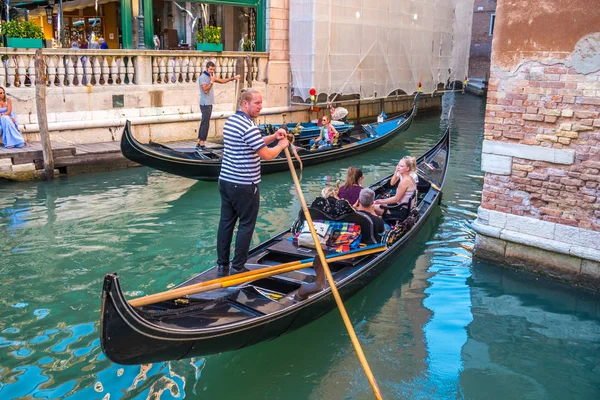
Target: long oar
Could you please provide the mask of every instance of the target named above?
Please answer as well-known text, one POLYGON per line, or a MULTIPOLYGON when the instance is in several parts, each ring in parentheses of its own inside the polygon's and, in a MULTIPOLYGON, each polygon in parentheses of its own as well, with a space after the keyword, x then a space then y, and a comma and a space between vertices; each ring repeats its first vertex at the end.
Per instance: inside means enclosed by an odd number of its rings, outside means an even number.
MULTIPOLYGON (((130 300, 130 306, 138 307, 179 298, 192 294, 223 288, 263 278, 312 266, 314 261, 310 260, 296 261, 246 272, 212 280, 167 291, 130 300), (231 284, 229 282, 236 282, 231 284)), ((369 248, 364 250, 354 251, 335 256, 329 260, 333 262, 378 253, 387 249, 384 245, 379 247, 369 248)))
POLYGON ((297 176, 290 154, 288 147, 284 149, 287 160, 301 204, 305 217, 315 244, 315 247, 328 281, 333 295, 337 304, 345 325, 363 368, 366 375, 377 399, 382 399, 382 395, 359 342, 336 286, 319 241, 297 176))

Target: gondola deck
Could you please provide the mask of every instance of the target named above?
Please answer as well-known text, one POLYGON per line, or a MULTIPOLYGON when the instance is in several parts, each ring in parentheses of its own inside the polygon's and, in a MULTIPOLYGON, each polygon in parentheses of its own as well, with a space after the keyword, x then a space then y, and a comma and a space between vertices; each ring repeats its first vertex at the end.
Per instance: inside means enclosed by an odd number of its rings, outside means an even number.
MULTIPOLYGON (((116 274, 107 274, 103 288, 101 318, 101 342, 104 353, 113 361, 122 364, 136 364, 169 360, 233 350, 267 340, 303 326, 331 310, 335 306, 330 289, 326 287, 303 300, 297 301, 293 296, 303 285, 315 282, 314 268, 305 268, 283 274, 257 280, 225 289, 214 290, 138 308, 132 307, 124 296, 116 274)), ((450 141, 448 128, 440 142, 417 161, 419 172, 419 197, 417 206, 419 218, 414 226, 397 240, 386 243, 388 247, 383 252, 330 263, 335 282, 343 298, 351 297, 393 263, 399 253, 422 227, 426 218, 440 198, 448 166, 450 141)), ((252 249, 246 266, 250 271, 295 260, 305 260, 313 256, 314 251, 299 248, 286 242, 291 233, 287 230, 252 249)), ((215 266, 179 286, 184 287, 218 278, 215 266)), ((371 187, 378 196, 385 195, 390 189, 389 176, 371 187)))

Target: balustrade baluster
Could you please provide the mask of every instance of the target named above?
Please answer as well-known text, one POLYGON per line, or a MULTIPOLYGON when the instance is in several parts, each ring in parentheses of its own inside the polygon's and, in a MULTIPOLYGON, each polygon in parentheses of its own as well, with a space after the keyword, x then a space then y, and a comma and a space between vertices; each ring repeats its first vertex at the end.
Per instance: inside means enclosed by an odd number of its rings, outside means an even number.
POLYGON ((97 86, 100 85, 101 70, 100 57, 96 56, 94 56, 93 64, 92 64, 94 80, 93 84, 97 86))
POLYGON ((224 69, 222 63, 222 59, 223 58, 219 57, 214 60, 216 66, 215 69, 215 75, 219 78, 223 79, 226 78, 224 69))
POLYGON ((56 74, 56 58, 52 56, 48 56, 50 57, 47 57, 48 79, 48 86, 55 86, 56 74))
POLYGON ((111 57, 110 60, 110 66, 109 66, 112 85, 119 85, 118 78, 118 67, 117 63, 118 57, 111 57))
POLYGON ((16 64, 14 58, 15 57, 9 56, 8 60, 7 61, 7 86, 14 87, 16 70, 16 64))
POLYGON ((235 76, 236 72, 235 67, 236 63, 236 59, 235 57, 231 57, 229 60, 229 69, 231 73, 231 76, 235 76))
POLYGON ((183 83, 191 82, 190 81, 189 74, 189 70, 190 62, 189 57, 184 57, 182 61, 182 73, 183 83))
POLYGON ((24 58, 26 56, 20 55, 18 56, 17 57, 17 61, 18 71, 17 69, 18 77, 18 82, 20 87, 25 87, 26 71, 25 61, 24 58))
POLYGON ((74 82, 74 86, 81 86, 84 84, 83 81, 83 74, 84 72, 83 61, 82 57, 78 56, 74 56, 73 61, 74 61, 75 77, 74 82))
POLYGON ((134 71, 135 73, 134 64, 134 57, 129 57, 128 60, 126 68, 126 72, 129 86, 134 84, 134 71))
POLYGON ((197 82, 200 72, 201 74, 201 69, 198 64, 200 63, 200 57, 194 57, 191 59, 192 69, 192 82, 197 82))
POLYGON ((152 81, 154 84, 159 83, 159 70, 158 66, 157 57, 152 57, 152 75, 153 79, 152 81))
POLYGON ((159 73, 161 80, 162 83, 164 84, 168 83, 167 80, 166 61, 166 57, 161 57, 159 63, 160 73, 159 73))
POLYGON ((57 67, 58 85, 60 87, 64 86, 65 74, 64 56, 57 56, 56 59, 57 63, 57 67))
MULTIPOLYGON (((36 75, 35 74, 36 69, 35 68, 35 61, 33 56, 32 55, 29 59, 28 70, 28 74, 30 83, 30 87, 34 88, 35 86, 36 75)), ((0 66, 0 71, 5 71, 3 66, 4 65, 0 66)), ((1 77, 0 79, 0 85, 4 84, 3 83, 1 77)))
POLYGON ((109 77, 110 71, 107 58, 108 59, 110 57, 104 56, 102 61, 101 68, 101 76, 100 83, 104 85, 108 85, 109 83, 109 77))
POLYGON ((91 85, 92 83, 92 68, 91 63, 90 56, 86 56, 85 58, 84 65, 84 84, 87 85, 91 85))
POLYGON ((170 57, 167 60, 167 70, 166 83, 168 83, 170 84, 174 82, 174 59, 170 57))
POLYGON ((182 61, 180 57, 177 57, 173 59, 174 65, 174 83, 178 83, 182 81, 181 78, 181 74, 182 70, 181 65, 181 61, 182 61))
POLYGON ((120 57, 116 60, 117 66, 117 81, 119 85, 123 85, 125 84, 124 80, 125 70, 125 64, 124 57, 120 57))
POLYGON ((252 68, 253 73, 252 80, 255 81, 257 80, 258 74, 258 59, 254 57, 252 58, 253 70, 252 68))
POLYGON ((7 62, 0 62, 0 86, 5 87, 7 86, 7 62))
POLYGON ((73 87, 73 83, 75 76, 75 69, 74 64, 75 58, 72 56, 65 56, 66 70, 66 77, 67 85, 71 87, 72 85, 73 87))

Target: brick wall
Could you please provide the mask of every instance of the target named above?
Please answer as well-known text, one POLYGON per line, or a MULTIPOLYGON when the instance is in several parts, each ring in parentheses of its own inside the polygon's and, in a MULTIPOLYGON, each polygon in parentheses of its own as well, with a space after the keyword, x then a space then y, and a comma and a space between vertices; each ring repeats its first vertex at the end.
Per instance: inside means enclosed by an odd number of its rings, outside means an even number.
MULTIPOLYGON (((489 83, 484 135, 486 140, 540 147, 544 149, 572 150, 574 155, 572 164, 565 164, 512 156, 509 175, 486 173, 482 196, 482 207, 511 214, 534 217, 546 221, 600 231, 600 71, 584 74, 562 63, 546 64, 536 61, 522 63, 518 70, 508 76, 501 70, 492 68, 492 76, 489 83)), ((531 147, 529 151, 532 158, 539 158, 535 154, 538 149, 531 147)))

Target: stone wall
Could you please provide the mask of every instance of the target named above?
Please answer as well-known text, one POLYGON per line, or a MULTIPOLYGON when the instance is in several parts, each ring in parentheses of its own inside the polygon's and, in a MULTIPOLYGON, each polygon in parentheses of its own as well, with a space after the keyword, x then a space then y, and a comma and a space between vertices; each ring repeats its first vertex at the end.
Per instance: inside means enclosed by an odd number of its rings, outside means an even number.
POLYGON ((482 166, 485 176, 479 217, 474 225, 480 234, 499 239, 503 245, 480 239, 475 252, 481 255, 499 254, 510 263, 527 264, 527 253, 530 265, 542 265, 545 258, 548 271, 560 269, 562 263, 567 276, 582 282, 600 281, 600 55, 600 10, 585 1, 546 0, 544 8, 532 8, 530 2, 513 2, 499 0, 485 121, 482 166), (560 258, 557 254, 575 257, 576 261, 554 262, 560 258), (532 246, 550 253, 543 256, 535 255, 532 246), (531 251, 514 251, 516 243, 531 251), (568 26, 556 22, 570 20, 577 22, 568 26))

